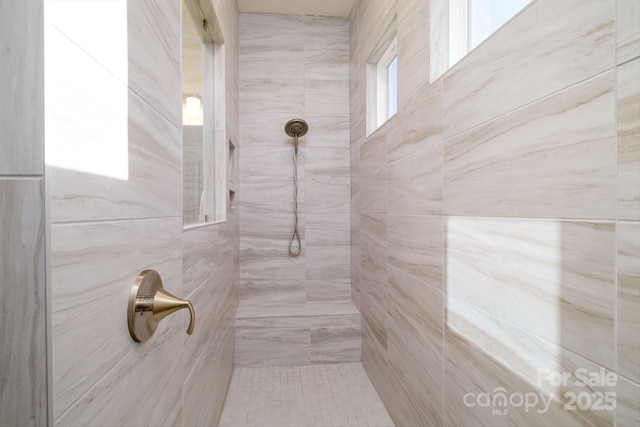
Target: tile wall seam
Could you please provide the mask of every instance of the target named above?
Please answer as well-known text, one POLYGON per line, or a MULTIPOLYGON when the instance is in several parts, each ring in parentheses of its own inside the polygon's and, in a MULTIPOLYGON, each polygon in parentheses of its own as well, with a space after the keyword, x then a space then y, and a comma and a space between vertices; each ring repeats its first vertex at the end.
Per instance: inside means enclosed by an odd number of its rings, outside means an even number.
MULTIPOLYGON (((425 280, 425 279, 415 275, 415 274, 408 271, 400 267, 394 265, 389 262, 390 255, 387 255, 387 260, 385 261, 389 267, 394 269, 400 271, 405 274, 425 285, 427 285, 435 290, 441 291, 444 292, 443 288, 438 288, 437 285, 433 284, 433 282, 425 280)), ((419 265, 423 265, 425 264, 421 264, 419 265)))
MULTIPOLYGON (((601 367, 612 372, 616 372, 613 367, 608 367, 601 363, 595 361, 590 358, 575 351, 567 348, 562 344, 556 343, 537 333, 527 330, 520 326, 511 322, 511 321, 488 311, 484 308, 475 304, 462 299, 455 294, 451 294, 451 296, 462 301, 467 304, 472 306, 477 310, 487 316, 507 324, 511 327, 526 335, 533 336, 533 337, 558 348, 564 351, 580 358, 588 361, 596 366, 601 367)), ((445 293, 449 296, 449 291, 445 293)))
MULTIPOLYGON (((473 214, 442 214, 449 218, 462 218, 488 220, 502 220, 525 221, 549 221, 574 222, 583 223, 585 222, 597 224, 615 224, 618 220, 615 218, 587 218, 589 217, 582 218, 554 216, 541 216, 535 217, 509 216, 483 215, 473 214)), ((638 222, 639 220, 631 220, 628 222, 638 222)))
MULTIPOLYGON (((454 138, 459 137, 464 134, 474 131, 481 127, 503 118, 509 115, 520 111, 558 95, 563 92, 577 88, 579 86, 601 77, 609 73, 615 74, 616 70, 616 65, 612 66, 612 67, 590 76, 572 84, 523 104, 489 119, 483 121, 469 128, 454 133, 450 135, 444 135, 444 122, 443 125, 443 142, 445 143, 454 138)), ((445 89, 443 85, 443 100, 446 96, 445 89)))
MULTIPOLYGON (((428 144, 424 144, 432 137, 428 136, 420 139, 418 143, 423 147, 415 151, 393 160, 390 160, 387 165, 390 166, 402 160, 404 160, 419 153, 432 149, 440 144, 444 144, 444 139, 437 140, 428 144)), ((444 163, 443 161, 442 167, 444 167, 444 163)), ((444 152, 442 156, 444 158, 444 152)))
POLYGON ((33 181, 37 180, 42 179, 44 178, 44 174, 40 175, 41 174, 30 174, 20 175, 12 174, 8 174, 6 175, 0 175, 0 181, 15 181, 19 180, 26 181, 33 180, 33 181))
MULTIPOLYGON (((182 221, 183 217, 181 216, 162 216, 158 217, 147 217, 125 218, 120 218, 97 220, 75 221, 70 221, 52 222, 52 225, 59 226, 73 226, 84 225, 117 224, 125 222, 157 221, 174 220, 181 219, 182 221)), ((185 232, 181 229, 181 233, 185 232)))
MULTIPOLYGON (((617 60, 618 44, 618 4, 619 0, 612 1, 614 25, 613 38, 614 51, 615 75, 613 85, 613 105, 615 129, 614 130, 614 153, 615 187, 614 214, 615 218, 614 235, 614 255, 613 259, 614 285, 613 311, 614 327, 614 338, 613 359, 614 371, 616 375, 616 391, 615 396, 617 402, 617 376, 619 375, 618 356, 618 335, 619 319, 618 315, 619 295, 619 265, 618 261, 619 255, 619 207, 620 203, 619 162, 618 156, 619 146, 619 141, 618 137, 619 131, 618 100, 619 98, 618 85, 620 65, 617 60)), ((617 405, 613 415, 613 427, 617 427, 618 423, 618 410, 617 405)))

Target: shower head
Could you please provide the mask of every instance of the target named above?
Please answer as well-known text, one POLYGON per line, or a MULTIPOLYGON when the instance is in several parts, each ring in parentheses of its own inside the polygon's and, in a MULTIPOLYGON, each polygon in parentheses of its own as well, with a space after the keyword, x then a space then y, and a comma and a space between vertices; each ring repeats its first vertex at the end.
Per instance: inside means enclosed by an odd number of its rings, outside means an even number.
POLYGON ((292 119, 285 124, 285 131, 288 136, 293 137, 302 137, 307 133, 308 129, 308 124, 302 119, 292 119))

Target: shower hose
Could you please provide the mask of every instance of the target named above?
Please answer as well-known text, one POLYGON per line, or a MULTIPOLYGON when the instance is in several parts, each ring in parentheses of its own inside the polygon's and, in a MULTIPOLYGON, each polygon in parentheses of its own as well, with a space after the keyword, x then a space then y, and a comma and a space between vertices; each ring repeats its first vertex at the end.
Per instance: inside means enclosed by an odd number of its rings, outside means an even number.
POLYGON ((297 170, 298 144, 298 137, 296 134, 294 137, 293 172, 293 203, 294 225, 294 229, 289 242, 289 255, 296 258, 301 252, 301 243, 298 228, 298 203, 297 199, 298 193, 297 179, 298 175, 297 170), (297 249, 294 243, 295 241, 297 244, 297 249))

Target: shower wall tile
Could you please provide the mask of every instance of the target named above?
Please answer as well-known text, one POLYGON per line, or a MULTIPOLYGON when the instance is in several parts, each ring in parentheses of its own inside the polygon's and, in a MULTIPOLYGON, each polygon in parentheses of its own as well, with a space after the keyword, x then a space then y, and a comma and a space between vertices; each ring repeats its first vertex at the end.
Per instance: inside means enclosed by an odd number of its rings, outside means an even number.
POLYGON ((310 171, 305 183, 305 211, 321 213, 336 212, 349 213, 350 209, 350 179, 348 175, 339 177, 323 175, 322 172, 316 173, 310 171))
POLYGON ((388 364, 390 372, 397 378, 401 388, 406 390, 406 398, 413 409, 410 413, 414 414, 408 425, 417 425, 438 426, 442 425, 442 411, 443 405, 441 391, 443 387, 442 332, 440 330, 440 347, 426 347, 412 337, 408 335, 403 327, 399 327, 394 320, 390 318, 388 334, 388 364))
POLYGON ((241 13, 239 16, 239 33, 240 63, 242 63, 243 51, 243 47, 259 47, 267 50, 281 48, 286 48, 297 45, 304 41, 305 33, 304 17, 300 15, 268 14, 270 15, 249 13, 241 13))
POLYGON ((617 353, 618 357, 617 364, 619 373, 640 384, 640 368, 638 361, 640 354, 640 337, 637 332, 640 328, 640 223, 632 223, 620 222, 618 226, 618 239, 617 276, 618 280, 617 295, 618 300, 617 313, 617 353))
POLYGON ((446 289, 448 293, 518 326, 529 332, 543 336, 554 343, 609 368, 614 366, 614 311, 615 305, 614 268, 615 228, 613 223, 570 222, 566 221, 507 220, 449 217, 446 226, 446 289))
POLYGON ((387 212, 387 197, 388 187, 387 172, 388 168, 385 166, 376 170, 369 175, 361 175, 360 180, 360 209, 361 213, 374 214, 383 214, 387 212))
POLYGON ((310 130, 308 134, 304 136, 302 140, 304 145, 309 148, 326 148, 330 147, 343 148, 349 148, 350 144, 350 121, 348 115, 335 113, 329 114, 306 114, 306 119, 310 130))
POLYGON ((230 319, 226 328, 222 330, 220 335, 209 343, 209 348, 194 365, 191 374, 186 380, 183 387, 184 397, 183 425, 188 426, 195 426, 210 425, 217 422, 220 417, 233 370, 233 319, 230 319), (203 396, 215 396, 215 398, 203 398, 203 396))
MULTIPOLYGON (((114 425, 176 425, 182 422, 182 394, 183 372, 180 368, 180 358, 175 356, 175 349, 179 348, 183 333, 179 316, 171 316, 162 322, 152 340, 142 345, 136 345, 131 341, 129 352, 118 357, 112 369, 84 394, 65 412, 55 418, 55 425, 76 425, 91 426, 114 425), (157 374, 163 371, 164 375, 157 374)), ((76 363, 76 367, 86 364, 86 358, 83 363, 76 363)), ((122 322, 112 322, 122 327, 122 322)), ((106 324, 101 321, 101 328, 106 324)))
POLYGON ((350 248, 347 244, 342 246, 306 246, 306 280, 316 280, 349 279, 350 275, 350 248))
POLYGON ((618 178, 618 218, 638 220, 640 219, 640 177, 640 58, 617 68, 617 106, 618 178))
MULTIPOLYGON (((304 83, 304 112, 307 114, 323 114, 338 113, 348 115, 350 111, 349 102, 349 82, 345 80, 311 79, 306 79, 304 83)), ((299 99, 302 91, 297 92, 299 99)))
MULTIPOLYGON (((241 147, 240 151, 249 151, 256 147, 289 147, 292 152, 293 141, 284 131, 284 125, 292 118, 298 116, 303 117, 302 113, 297 109, 291 111, 275 112, 268 109, 259 113, 252 111, 247 112, 241 111, 240 116, 241 125, 239 132, 241 147)), ((306 139, 311 136, 308 134, 300 139, 301 147, 306 147, 306 139)))
POLYGON ((423 84, 404 101, 399 103, 399 112, 396 118, 398 130, 397 137, 389 139, 387 146, 389 160, 394 161, 442 141, 442 103, 443 95, 441 81, 433 85, 423 84))
POLYGON ((306 292, 306 297, 307 301, 321 301, 350 300, 350 288, 351 284, 350 279, 350 269, 348 269, 346 278, 330 279, 324 278, 317 280, 305 280, 306 292))
POLYGON ((128 63, 128 81, 129 87, 176 127, 180 128, 182 124, 182 110, 181 63, 180 42, 173 36, 172 29, 179 25, 180 14, 175 14, 170 16, 166 13, 167 9, 163 8, 164 16, 160 10, 157 0, 146 0, 134 2, 127 2, 127 14, 128 26, 127 31, 128 63), (164 90, 157 90, 160 86, 164 90))
POLYGON ((43 2, 34 0, 20 1, 3 2, 0 18, 0 51, 4 53, 0 73, 0 175, 43 175, 44 153, 44 70, 43 2))
POLYGON ((387 150, 386 146, 387 142, 387 130, 388 126, 379 129, 360 143, 359 161, 360 171, 361 175, 368 175, 372 173, 377 169, 387 164, 387 150))
MULTIPOLYGON (((235 333, 235 366, 283 366, 306 365, 310 364, 310 328, 306 327, 279 327, 259 319, 245 319, 241 321, 236 318, 235 333)), ((300 321, 300 325, 306 323, 300 321)))
POLYGON ((290 45, 283 46, 279 45, 268 47, 259 44, 255 45, 245 45, 240 48, 240 61, 239 66, 240 72, 239 76, 241 80, 258 80, 262 79, 273 80, 282 79, 283 76, 289 76, 293 80, 303 80, 305 77, 305 62, 308 54, 303 50, 303 43, 298 40, 291 40, 290 45))
POLYGON ((587 79, 613 67, 615 63, 614 10, 609 0, 599 0, 586 4, 579 0, 556 1, 542 0, 531 4, 526 12, 518 15, 491 37, 491 42, 480 45, 449 71, 444 78, 444 95, 443 124, 445 137, 449 137, 581 81, 587 79))
MULTIPOLYGON (((125 115, 128 137, 126 157, 112 160, 126 162, 128 174, 127 179, 116 179, 96 173, 86 173, 68 168, 50 166, 52 180, 51 213, 52 222, 74 222, 78 221, 146 218, 154 218, 166 216, 180 216, 182 212, 182 168, 181 131, 133 92, 128 90, 128 116, 125 115), (164 177, 159 181, 158 176, 164 177)), ((74 141, 74 135, 68 135, 69 139, 51 141, 59 152, 68 152, 69 156, 80 156, 75 144, 87 144, 85 139, 74 141)), ((70 123, 78 123, 79 117, 71 115, 64 117, 75 109, 59 108, 55 113, 57 117, 70 123)), ((91 133, 100 132, 109 126, 117 126, 116 123, 102 123, 104 129, 88 128, 84 125, 73 129, 77 133, 81 128, 89 139, 91 133)), ((86 163, 91 164, 94 159, 86 158, 86 163)), ((122 142, 113 140, 114 145, 122 142)))
MULTIPOLYGON (((447 295, 447 339, 458 336, 469 345, 481 360, 487 358, 502 366, 503 373, 496 375, 508 396, 515 392, 523 393, 534 393, 548 397, 554 394, 555 400, 546 411, 542 410, 545 405, 541 400, 534 408, 527 409, 510 403, 506 404, 510 425, 613 425, 613 410, 592 411, 586 410, 565 410, 565 404, 572 404, 567 392, 572 392, 578 395, 583 392, 615 392, 615 386, 599 385, 582 385, 577 381, 578 369, 583 369, 591 373, 602 372, 606 375, 612 375, 611 371, 570 351, 564 350, 542 337, 531 334, 480 309, 462 301, 451 295, 447 295), (567 381, 566 385, 554 385, 540 369, 544 369, 550 372, 564 372, 571 373, 573 380, 567 381)), ((469 373, 473 378, 479 374, 472 371, 483 369, 483 362, 477 365, 470 364, 469 373)))
POLYGON ((8 425, 45 425, 47 421, 46 322, 44 311, 45 299, 44 183, 42 179, 22 179, 0 178, 0 222, 2 229, 0 248, 0 299, 2 306, 0 313, 0 369, 2 376, 0 391, 0 420, 8 425))
POLYGON ((308 15, 304 17, 304 46, 306 51, 319 50, 329 50, 337 52, 344 50, 348 48, 349 40, 349 23, 347 19, 308 15))
POLYGON ((350 178, 350 148, 347 146, 337 148, 332 147, 326 148, 313 148, 309 147, 306 149, 305 168, 308 177, 312 179, 317 178, 350 178))
MULTIPOLYGON (((305 111, 305 96, 301 96, 305 91, 305 81, 301 79, 299 80, 290 80, 282 77, 275 79, 267 79, 263 78, 255 79, 240 79, 240 109, 241 113, 260 113, 265 111, 276 112, 287 112, 290 118, 297 116, 302 116, 305 111)), ((332 111, 315 111, 319 113, 326 113, 332 111)), ((285 126, 283 121, 281 126, 285 126)))
MULTIPOLYGON (((293 185, 292 178, 287 179, 272 180, 255 180, 252 182, 240 179, 240 199, 239 204, 241 213, 246 214, 252 213, 256 215, 269 214, 287 214, 292 215, 294 199, 293 198, 293 185)), ((297 197, 299 213, 305 212, 306 207, 305 202, 305 186, 301 185, 304 181, 298 183, 298 193, 297 197)), ((315 199, 322 197, 320 194, 314 194, 315 199)), ((324 195, 328 196, 329 189, 325 189, 324 195)), ((291 215, 291 224, 293 224, 293 218, 291 215)), ((333 199, 328 201, 335 203, 333 199)))
POLYGON ((304 75, 306 80, 335 80, 348 82, 349 78, 349 51, 343 47, 341 50, 329 49, 314 49, 305 51, 305 58, 303 62, 304 66, 304 75))
POLYGON ((310 360, 312 364, 343 363, 361 361, 360 315, 345 317, 347 316, 325 319, 315 318, 315 322, 321 322, 321 327, 311 327, 310 332, 310 360))
POLYGON ((247 279, 240 281, 239 295, 243 304, 273 304, 302 303, 306 301, 305 281, 301 280, 275 280, 247 279))
MULTIPOLYGON (((258 146, 247 149, 241 149, 239 155, 239 173, 241 182, 251 184, 262 183, 267 180, 274 181, 291 181, 293 176, 293 155, 294 151, 293 144, 288 144, 287 146, 275 147, 258 146)), ((305 169, 304 167, 306 154, 309 150, 306 146, 300 145, 298 153, 298 169, 297 174, 299 183, 304 183, 305 169)), ((291 208, 287 204, 286 209, 291 208)))
POLYGON ((612 107, 614 100, 614 73, 609 72, 532 104, 445 141, 444 150, 444 199, 447 215, 470 215, 613 219, 615 215, 615 141, 614 134, 615 120, 612 107))
POLYGON ((255 279, 284 280, 305 280, 305 265, 306 251, 304 241, 304 216, 299 216, 299 229, 303 250, 299 257, 290 257, 288 251, 293 224, 293 213, 277 214, 262 214, 246 213, 242 212, 240 216, 240 280, 255 279))
POLYGON ((351 214, 342 212, 340 213, 307 213, 305 216, 305 239, 307 246, 349 246, 351 239, 350 226, 351 214))
POLYGON ((443 189, 442 178, 442 163, 443 145, 439 144, 420 151, 392 163, 388 166, 388 213, 401 214, 442 214, 442 193, 443 189))
POLYGON ((219 241, 219 227, 204 227, 196 229, 186 230, 182 233, 182 250, 183 290, 185 295, 189 295, 208 280, 213 275, 218 271, 217 266, 221 259, 222 252, 220 247, 215 243, 219 241))
POLYGON ((618 377, 617 391, 616 395, 617 399, 616 414, 616 426, 632 426, 640 423, 640 385, 639 385, 624 378, 618 377))
POLYGON ((400 269, 438 288, 442 287, 443 265, 443 219, 439 216, 422 216, 388 215, 387 220, 387 235, 386 240, 388 244, 387 261, 390 265, 400 269))
MULTIPOLYGON (((142 269, 154 269, 159 272, 167 289, 176 295, 182 296, 181 235, 182 226, 180 218, 148 220, 144 228, 147 232, 140 236, 139 221, 108 222, 53 225, 51 233, 52 293, 52 326, 56 344, 53 349, 52 357, 55 368, 53 372, 55 403, 53 416, 57 419, 79 399, 84 396, 76 405, 87 405, 86 394, 98 381, 105 386, 116 379, 103 377, 118 364, 125 370, 133 369, 133 358, 142 358, 148 346, 138 347, 123 329, 124 313, 131 286, 142 269), (132 354, 126 364, 122 359, 126 354, 132 354), (103 354, 105 347, 109 349, 108 355, 103 354)), ((171 321, 166 320, 159 325, 158 332, 162 335, 170 326, 181 328, 180 316, 172 316, 171 321)), ((95 418, 102 423, 105 418, 95 418)), ((167 353, 166 347, 160 353, 167 353)))
POLYGON ((429 80, 429 73, 424 71, 429 70, 429 3, 419 0, 397 0, 398 38, 398 98, 401 102, 421 85, 429 80))
POLYGON ((640 3, 633 0, 618 0, 616 3, 616 20, 617 64, 621 64, 629 60, 636 58, 640 55, 640 3))

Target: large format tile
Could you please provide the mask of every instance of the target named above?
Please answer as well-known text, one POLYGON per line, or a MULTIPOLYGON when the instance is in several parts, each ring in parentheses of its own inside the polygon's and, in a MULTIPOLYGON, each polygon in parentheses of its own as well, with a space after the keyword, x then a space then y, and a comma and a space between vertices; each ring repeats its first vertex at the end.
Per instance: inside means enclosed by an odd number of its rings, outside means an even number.
POLYGON ((175 126, 179 128, 182 123, 182 96, 180 56, 180 43, 173 35, 171 29, 176 27, 173 21, 177 16, 170 17, 171 24, 165 20, 158 5, 158 0, 144 0, 133 2, 127 2, 127 16, 128 22, 127 33, 129 62, 128 71, 129 87, 175 126), (162 86, 162 90, 157 89, 162 86))
POLYGON ((567 222, 559 221, 477 219, 476 218, 448 218, 446 228, 446 291, 496 316, 606 367, 614 367, 614 311, 615 303, 614 270, 615 226, 611 223, 567 222))
POLYGON ((616 416, 616 425, 621 427, 638 425, 640 422, 640 385, 639 385, 624 378, 618 378, 617 391, 616 395, 617 399, 616 416))
POLYGON ((282 76, 276 79, 257 78, 253 79, 246 78, 241 80, 239 89, 240 113, 260 113, 265 111, 274 112, 287 112, 291 117, 300 116, 305 112, 305 81, 301 79, 299 80, 290 80, 282 76))
POLYGON ((614 99, 614 72, 609 72, 518 110, 445 141, 444 150, 444 200, 447 215, 470 215, 613 219, 615 215, 615 148, 613 103, 614 99))
MULTIPOLYGON (((82 122, 82 117, 73 115, 73 109, 56 108, 56 119, 76 125, 71 133, 55 133, 55 140, 50 141, 56 151, 76 160, 77 166, 94 164, 105 155, 85 150, 81 146, 87 146, 87 140, 103 144, 119 144, 123 141, 114 140, 115 134, 104 134, 106 140, 93 136, 97 133, 109 132, 109 128, 121 126, 126 144, 119 158, 111 157, 114 167, 126 170, 126 179, 120 179, 109 176, 109 172, 97 171, 93 173, 88 169, 60 166, 50 163, 52 184, 51 215, 53 223, 60 222, 144 218, 181 215, 182 205, 181 171, 182 167, 181 132, 133 92, 123 88, 125 92, 124 99, 128 101, 128 115, 120 116, 123 122, 92 121, 82 122)), ((98 117, 103 114, 100 102, 96 100, 96 108, 88 106, 84 113, 98 117)))
MULTIPOLYGON (((141 236, 141 222, 135 221, 88 223, 52 226, 51 240, 53 332, 56 344, 52 352, 55 401, 54 416, 58 417, 100 380, 103 387, 114 381, 115 372, 108 378, 101 378, 119 363, 120 369, 128 370, 133 369, 135 354, 141 352, 127 333, 125 315, 130 289, 139 273, 145 269, 155 269, 161 274, 165 289, 182 298, 181 234, 182 226, 180 218, 172 219, 147 220, 144 226, 145 233, 141 236), (122 360, 127 353, 134 354, 127 357, 128 364, 122 360)), ((156 335, 161 334, 172 325, 181 329, 180 316, 171 316, 177 320, 166 320, 159 325, 156 335)), ((81 405, 88 405, 86 398, 81 405)), ((181 335, 183 331, 174 331, 181 335)))
POLYGON ((387 166, 384 166, 367 175, 361 175, 360 180, 360 212, 370 214, 383 214, 387 212, 388 189, 387 166))
POLYGON ((350 118, 348 114, 332 113, 328 114, 305 114, 305 118, 309 126, 309 131, 302 141, 305 146, 311 148, 325 148, 329 147, 346 148, 350 148, 350 118))
POLYGON ((305 250, 306 252, 306 279, 317 280, 348 279, 350 276, 350 248, 347 244, 343 246, 307 246, 305 250))
POLYGON ((441 143, 408 156, 390 164, 388 168, 388 213, 405 214, 440 214, 442 210, 442 153, 443 147, 441 143))
POLYGON ((44 159, 44 47, 43 2, 36 0, 14 0, 4 2, 0 7, 0 52, 2 52, 2 67, 0 67, 0 175, 42 175, 44 159))
POLYGON ((618 372, 636 382, 640 382, 640 336, 638 332, 640 328, 640 223, 618 223, 618 242, 617 275, 618 279, 617 296, 617 359, 618 372))
POLYGON ((401 102, 417 88, 422 84, 429 81, 429 39, 429 3, 421 0, 399 0, 396 5, 398 16, 398 98, 401 102))
POLYGON ((305 280, 284 280, 242 279, 239 285, 239 296, 241 301, 245 304, 276 304, 299 303, 305 302, 305 280))
POLYGON ((218 271, 218 265, 221 260, 221 247, 217 244, 219 237, 219 227, 215 226, 207 226, 207 227, 185 230, 182 234, 182 258, 183 280, 183 292, 188 295, 205 282, 218 271))
POLYGON ((352 315, 350 316, 325 316, 313 318, 310 324, 310 360, 312 364, 340 363, 349 362, 359 362, 361 357, 360 315, 352 315))
POLYGON ((303 45, 305 35, 304 21, 304 17, 300 15, 266 14, 241 13, 239 16, 239 44, 241 55, 243 47, 260 47, 264 49, 285 48, 299 45, 303 45))
POLYGON ((617 131, 618 145, 618 218, 640 220, 640 160, 640 58, 618 68, 617 73, 617 112, 618 126, 617 131))
POLYGON ((616 21, 617 63, 620 64, 640 56, 640 3, 634 0, 616 0, 616 21))
POLYGON ((283 366, 306 365, 310 364, 310 328, 302 322, 296 322, 296 326, 290 325, 286 327, 274 325, 271 319, 236 319, 235 332, 235 366, 283 366))
POLYGON ((476 48, 451 69, 444 77, 444 98, 443 125, 445 137, 449 137, 526 104, 593 76, 613 67, 615 63, 614 24, 614 9, 609 0, 598 0, 586 3, 581 0, 538 0, 494 34, 487 41, 476 48))
POLYGON ((424 281, 438 288, 442 288, 443 256, 443 219, 439 216, 428 216, 418 215, 414 216, 402 215, 388 215, 387 220, 387 240, 388 244, 387 257, 387 262, 391 265, 424 281))
MULTIPOLYGON (((306 114, 321 114, 338 113, 347 115, 350 111, 349 100, 349 82, 345 80, 307 79, 304 83, 304 110, 306 114)), ((297 96, 301 97, 302 92, 297 92, 297 96)))
POLYGON ((351 241, 351 232, 350 230, 351 214, 342 212, 340 213, 307 213, 305 216, 305 224, 306 244, 309 246, 348 246, 351 241))
MULTIPOLYGON (((149 341, 141 345, 132 345, 132 350, 125 355, 120 355, 112 369, 74 403, 67 411, 56 416, 55 425, 64 426, 75 425, 90 426, 119 425, 178 425, 181 421, 183 411, 182 394, 183 372, 180 368, 180 358, 175 356, 176 348, 180 348, 183 333, 179 316, 171 316, 163 321, 164 324, 149 341)), ((125 328, 119 328, 122 336, 128 335, 125 328)), ((112 322, 122 327, 122 322, 112 322)), ((122 310, 116 310, 122 315, 122 310)))
POLYGON ((2 229, 0 243, 0 355, 0 369, 2 373, 0 383, 0 424, 11 425, 38 426, 47 424, 47 384, 45 304, 45 261, 44 184, 42 179, 0 179, 0 222, 2 229))

